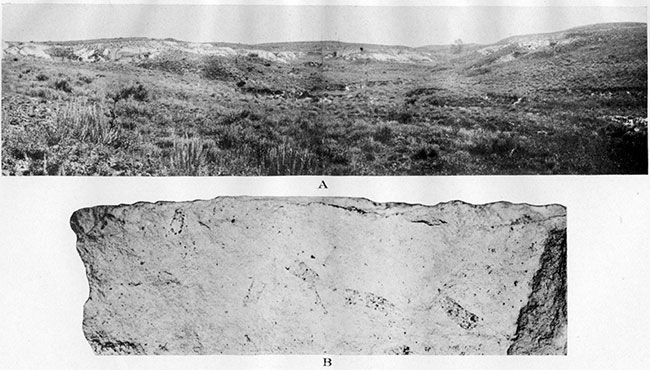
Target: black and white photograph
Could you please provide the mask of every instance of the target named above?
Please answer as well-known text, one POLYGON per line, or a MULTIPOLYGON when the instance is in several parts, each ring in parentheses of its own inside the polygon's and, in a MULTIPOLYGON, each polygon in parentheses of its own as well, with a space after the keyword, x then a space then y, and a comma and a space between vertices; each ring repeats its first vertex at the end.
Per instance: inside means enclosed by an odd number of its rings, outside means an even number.
POLYGON ((361 6, 5 4, 3 9, 2 110, 2 175, 123 176, 415 175, 647 174, 647 23, 645 7, 606 6, 361 6))
POLYGON ((200 0, 185 3, 175 0, 1 0, 0 124, 0 370, 100 370, 523 370, 630 370, 650 368, 650 252, 650 177, 648 167, 648 5, 646 0, 200 0))
POLYGON ((86 269, 90 292, 84 308, 83 331, 94 352, 101 355, 309 354, 359 355, 567 355, 566 208, 560 205, 536 206, 503 202, 481 205, 452 201, 429 206, 394 202, 378 203, 364 198, 280 197, 219 197, 211 200, 188 202, 164 202, 84 208, 73 213, 70 223, 77 237, 77 249, 86 269))
POLYGON ((0 183, 0 232, 3 254, 0 269, 3 284, 0 347, 0 367, 21 370, 38 368, 45 362, 50 369, 138 369, 149 370, 202 369, 446 369, 589 369, 601 365, 613 369, 641 368, 648 362, 647 270, 650 209, 643 184, 633 175, 593 184, 593 176, 573 177, 560 182, 547 176, 487 177, 471 182, 459 176, 404 178, 332 177, 322 180, 310 177, 178 177, 164 178, 51 177, 4 177, 0 183))

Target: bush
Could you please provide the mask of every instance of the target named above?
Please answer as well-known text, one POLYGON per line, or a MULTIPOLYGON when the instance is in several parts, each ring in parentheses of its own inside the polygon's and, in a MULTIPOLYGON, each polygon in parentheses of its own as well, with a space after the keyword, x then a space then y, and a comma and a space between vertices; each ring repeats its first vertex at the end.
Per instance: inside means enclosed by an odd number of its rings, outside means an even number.
POLYGON ((48 76, 42 73, 41 73, 37 75, 36 78, 37 81, 46 81, 50 78, 48 76))
POLYGON ((378 141, 385 144, 389 143, 392 139, 394 134, 392 128, 387 124, 383 124, 378 126, 377 127, 373 135, 373 138, 378 141))
POLYGON ((440 149, 438 145, 433 145, 427 144, 419 147, 414 153, 411 158, 416 161, 426 161, 436 159, 440 156, 440 149))
POLYGON ((89 84, 93 82, 93 81, 92 77, 87 76, 83 75, 79 77, 79 81, 83 82, 87 84, 89 84))
POLYGON ((53 47, 47 52, 53 57, 58 57, 64 59, 74 60, 77 61, 81 60, 81 58, 75 54, 73 49, 69 47, 53 47))
POLYGON ((232 71, 222 62, 220 58, 216 57, 211 57, 206 60, 202 69, 203 75, 207 78, 211 80, 231 80, 236 77, 232 71))
POLYGON ((608 152, 610 159, 618 166, 617 170, 621 173, 648 174, 648 158, 647 119, 643 118, 630 118, 626 121, 614 122, 609 124, 604 130, 608 143, 608 152))
POLYGON ((412 112, 406 111, 390 111, 388 114, 386 119, 389 121, 396 121, 402 124, 408 124, 413 123, 414 119, 414 116, 412 112))
POLYGON ((495 133, 483 131, 476 132, 475 144, 470 149, 473 153, 485 155, 495 155, 500 156, 513 153, 518 146, 518 139, 511 132, 501 132, 495 133))
POLYGON ((54 83, 54 87, 55 89, 63 91, 67 93, 71 93, 72 92, 72 88, 67 80, 59 80, 54 83))
POLYGON ((145 87, 139 82, 137 82, 133 85, 123 87, 116 92, 108 93, 107 96, 110 99, 115 103, 121 100, 125 100, 129 98, 132 98, 137 101, 148 101, 149 93, 145 87))
POLYGON ((27 91, 27 95, 40 98, 45 101, 46 100, 52 100, 59 99, 63 93, 52 89, 48 87, 41 87, 37 88, 31 88, 27 91))

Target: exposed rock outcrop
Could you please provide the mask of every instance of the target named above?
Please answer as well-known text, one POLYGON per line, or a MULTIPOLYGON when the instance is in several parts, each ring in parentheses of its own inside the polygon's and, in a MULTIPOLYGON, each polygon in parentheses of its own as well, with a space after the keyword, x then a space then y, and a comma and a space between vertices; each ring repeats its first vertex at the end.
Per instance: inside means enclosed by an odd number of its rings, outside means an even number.
POLYGON ((9 41, 2 44, 3 55, 22 56, 29 56, 38 58, 68 60, 87 62, 116 62, 129 63, 153 59, 170 54, 177 54, 181 53, 188 54, 192 57, 207 56, 231 57, 246 56, 253 54, 262 59, 278 63, 287 63, 297 58, 300 53, 291 51, 273 52, 259 49, 252 46, 234 48, 214 45, 209 43, 194 43, 190 42, 134 38, 129 39, 106 39, 82 41, 30 43, 9 41))
POLYGON ((47 46, 43 44, 33 43, 13 43, 3 42, 3 55, 22 56, 28 56, 46 59, 51 59, 50 55, 46 53, 47 46))
POLYGON ((566 209, 559 205, 538 206, 504 203, 472 205, 457 201, 431 206, 373 202, 365 199, 339 198, 275 198, 223 197, 212 200, 177 203, 166 202, 84 208, 74 213, 70 222, 78 238, 77 247, 86 268, 91 294, 84 308, 83 332, 96 354, 566 354, 566 209))

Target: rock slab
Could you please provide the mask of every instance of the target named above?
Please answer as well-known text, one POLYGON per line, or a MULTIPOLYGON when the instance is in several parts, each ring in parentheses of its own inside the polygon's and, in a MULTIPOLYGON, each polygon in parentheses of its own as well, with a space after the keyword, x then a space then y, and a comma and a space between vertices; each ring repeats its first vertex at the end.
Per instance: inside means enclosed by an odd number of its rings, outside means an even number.
POLYGON ((395 203, 379 203, 357 198, 288 198, 222 197, 211 200, 178 203, 166 202, 84 208, 73 213, 70 224, 77 236, 77 248, 86 269, 90 290, 84 309, 83 331, 95 354, 357 354, 361 355, 402 354, 460 355, 465 354, 567 354, 566 209, 559 205, 535 206, 502 202, 477 206, 457 201, 430 206, 395 203))

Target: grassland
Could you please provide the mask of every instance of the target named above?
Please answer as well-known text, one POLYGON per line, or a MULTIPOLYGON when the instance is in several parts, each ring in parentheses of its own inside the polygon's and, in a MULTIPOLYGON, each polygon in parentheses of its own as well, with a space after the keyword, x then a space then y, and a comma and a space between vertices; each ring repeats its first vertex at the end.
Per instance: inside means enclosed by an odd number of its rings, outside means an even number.
POLYGON ((7 175, 133 175, 156 176, 181 175, 379 175, 608 174, 647 173, 647 39, 645 26, 585 28, 555 36, 545 47, 531 48, 520 40, 497 44, 494 51, 482 53, 480 47, 396 50, 383 47, 364 46, 327 43, 276 44, 256 46, 265 51, 302 50, 298 59, 273 61, 253 53, 224 56, 165 51, 153 58, 91 63, 75 60, 60 47, 54 60, 5 54, 2 63, 2 174, 7 175), (417 53, 431 60, 419 62, 380 61, 373 52, 417 53), (324 53, 343 49, 357 53, 324 53))

